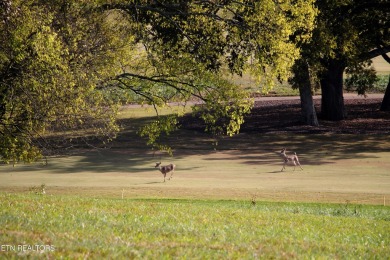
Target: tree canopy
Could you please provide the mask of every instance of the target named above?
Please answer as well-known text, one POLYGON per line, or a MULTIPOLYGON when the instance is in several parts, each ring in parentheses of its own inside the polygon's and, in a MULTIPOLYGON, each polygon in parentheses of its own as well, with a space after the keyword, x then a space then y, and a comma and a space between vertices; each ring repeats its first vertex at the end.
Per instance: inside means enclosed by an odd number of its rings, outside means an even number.
MULTIPOLYGON (((319 0, 315 2, 320 14, 316 17, 316 27, 313 31, 313 36, 310 42, 302 44, 302 60, 301 64, 308 64, 313 82, 317 81, 321 87, 322 93, 322 101, 321 114, 325 119, 336 120, 343 120, 346 116, 343 99, 343 75, 346 68, 352 77, 349 79, 349 83, 359 86, 358 90, 359 94, 364 94, 366 87, 375 82, 375 77, 370 69, 365 65, 370 64, 369 60, 390 51, 390 20, 389 18, 390 6, 389 2, 384 0, 355 0, 319 0)), ((304 73, 308 70, 301 67, 297 72, 296 83, 300 84, 299 79, 303 76, 297 74, 304 73)))
POLYGON ((103 14, 91 12, 91 8, 80 2, 52 1, 48 3, 30 0, 26 1, 16 1, 2 1, 0 11, 0 121, 0 154, 3 161, 28 161, 33 160, 40 156, 45 141, 42 137, 51 129, 79 129, 83 127, 94 128, 96 134, 100 134, 106 138, 112 138, 117 128, 114 121, 113 110, 110 103, 96 87, 104 80, 116 75, 119 68, 118 63, 128 51, 120 35, 121 31, 114 27, 103 14))
MULTIPOLYGON (((148 70, 142 69, 142 73, 127 66, 127 70, 113 79, 118 86, 134 91, 147 101, 157 105, 172 100, 186 100, 195 97, 203 101, 205 106, 196 109, 207 124, 212 132, 232 135, 238 132, 243 121, 243 116, 248 113, 251 106, 247 92, 224 79, 225 74, 232 73, 240 75, 244 72, 249 72, 268 87, 272 87, 275 79, 286 79, 290 74, 290 68, 299 55, 299 49, 295 43, 306 41, 310 36, 316 11, 311 1, 285 1, 281 2, 269 1, 177 1, 159 1, 151 3, 127 2, 120 2, 103 5, 102 10, 114 11, 133 25, 137 42, 143 46, 148 70), (162 89, 171 95, 162 97, 154 91, 162 89), (222 117, 224 124, 220 125, 222 117)), ((166 129, 156 122, 155 129, 166 129)), ((148 127, 146 132, 155 133, 148 127)))
MULTIPOLYGON (((3 161, 30 161, 41 155, 45 135, 52 130, 89 129, 106 140, 114 137, 118 128, 115 122, 116 103, 112 96, 117 91, 126 91, 135 102, 153 104, 157 109, 170 101, 187 101, 195 97, 205 102, 197 111, 213 132, 231 135, 238 132, 245 113, 249 112, 251 104, 246 91, 226 80, 224 75, 228 73, 240 74, 249 70, 256 78, 271 85, 275 78, 286 79, 290 73, 290 68, 299 55, 298 42, 303 42, 310 38, 316 12, 312 1, 295 0, 277 1, 124 1, 73 1, 3 0, 0 4, 0 155, 3 161)), ((172 116, 167 119, 160 118, 140 132, 148 136, 151 144, 156 144, 159 134, 175 129, 177 120, 172 116)))

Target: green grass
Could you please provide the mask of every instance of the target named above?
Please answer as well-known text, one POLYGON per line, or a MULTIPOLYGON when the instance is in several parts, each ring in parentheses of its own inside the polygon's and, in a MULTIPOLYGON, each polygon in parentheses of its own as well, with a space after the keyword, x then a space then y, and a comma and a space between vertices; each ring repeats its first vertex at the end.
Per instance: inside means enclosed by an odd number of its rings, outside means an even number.
POLYGON ((389 81, 389 75, 387 74, 381 74, 377 75, 379 79, 378 83, 377 81, 372 91, 374 92, 383 93, 385 92, 389 81))
POLYGON ((107 199, 85 198, 74 196, 55 196, 28 194, 13 194, 1 193, 0 226, 0 240, 2 245, 51 245, 54 251, 24 251, 1 250, 0 257, 10 258, 29 257, 41 258, 45 257, 54 258, 62 257, 69 258, 112 258, 169 259, 173 258, 186 259, 213 259, 304 258, 383 259, 389 256, 390 232, 390 208, 381 206, 289 203, 273 203, 253 201, 185 200, 137 199, 107 199))

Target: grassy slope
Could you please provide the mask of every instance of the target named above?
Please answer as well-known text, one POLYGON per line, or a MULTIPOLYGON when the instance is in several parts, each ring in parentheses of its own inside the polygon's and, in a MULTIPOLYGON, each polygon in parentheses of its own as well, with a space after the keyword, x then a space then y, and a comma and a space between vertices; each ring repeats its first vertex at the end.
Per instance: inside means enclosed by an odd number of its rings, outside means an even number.
POLYGON ((46 196, 30 194, 21 195, 0 193, 1 206, 0 211, 0 240, 3 245, 52 245, 55 250, 42 252, 2 250, 0 254, 6 257, 35 256, 82 258, 86 257, 99 258, 103 257, 152 258, 218 259, 295 258, 338 258, 351 259, 359 257, 365 259, 376 257, 384 259, 390 254, 388 246, 390 242, 389 207, 287 203, 273 203, 242 201, 160 200, 96 199, 71 196, 46 196))

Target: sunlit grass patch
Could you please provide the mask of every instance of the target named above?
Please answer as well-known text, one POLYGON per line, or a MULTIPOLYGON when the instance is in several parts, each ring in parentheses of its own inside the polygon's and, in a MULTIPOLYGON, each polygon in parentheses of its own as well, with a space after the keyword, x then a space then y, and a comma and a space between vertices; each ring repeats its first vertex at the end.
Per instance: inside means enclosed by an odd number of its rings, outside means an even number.
POLYGON ((375 257, 384 258, 389 255, 390 229, 389 221, 390 209, 382 206, 288 203, 281 203, 241 201, 188 200, 103 199, 85 198, 73 196, 53 196, 29 194, 11 194, 1 193, 0 198, 2 206, 0 212, 0 238, 2 245, 50 245, 55 249, 41 252, 31 251, 19 252, 2 250, 1 254, 7 257, 36 256, 81 258, 86 257, 100 258, 107 257, 154 258, 158 257, 199 258, 306 258, 315 257, 336 258, 375 257))

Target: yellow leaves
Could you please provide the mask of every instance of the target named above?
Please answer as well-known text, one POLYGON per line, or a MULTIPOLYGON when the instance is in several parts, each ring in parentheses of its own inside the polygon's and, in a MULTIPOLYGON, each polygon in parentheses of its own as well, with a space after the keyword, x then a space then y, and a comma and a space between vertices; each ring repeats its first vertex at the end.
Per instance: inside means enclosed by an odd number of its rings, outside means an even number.
POLYGON ((271 89, 276 78, 284 80, 289 77, 291 67, 300 54, 299 49, 296 44, 300 39, 302 41, 310 38, 312 29, 314 28, 314 21, 316 14, 316 10, 313 6, 313 1, 276 1, 268 0, 254 3, 254 11, 248 13, 245 18, 249 25, 250 38, 249 36, 250 45, 255 47, 251 52, 251 62, 247 66, 248 70, 256 76, 257 82, 265 85, 265 89, 271 89))
POLYGON ((167 116, 161 116, 156 120, 146 125, 140 129, 139 134, 142 137, 147 137, 147 144, 152 146, 154 148, 168 152, 168 154, 172 155, 172 150, 169 145, 165 145, 161 143, 160 138, 164 135, 168 135, 172 132, 177 129, 178 125, 177 115, 169 115, 167 116))
POLYGON ((63 66, 62 62, 62 53, 63 47, 58 39, 56 32, 51 31, 50 27, 46 26, 42 26, 41 31, 36 34, 33 40, 32 45, 37 56, 35 57, 42 62, 48 64, 52 64, 54 63, 59 66, 63 66))
POLYGON ((7 164, 11 162, 15 165, 18 161, 31 162, 41 158, 41 151, 35 146, 31 145, 27 138, 25 136, 13 137, 3 135, 0 141, 0 147, 1 161, 7 164))
POLYGON ((249 113, 253 105, 253 100, 249 98, 249 93, 246 91, 238 87, 220 79, 216 78, 215 80, 219 83, 217 88, 210 89, 206 97, 206 101, 204 105, 194 107, 194 113, 200 116, 206 124, 206 130, 215 135, 225 135, 232 136, 235 134, 239 133, 241 124, 244 122, 244 116, 249 113))

